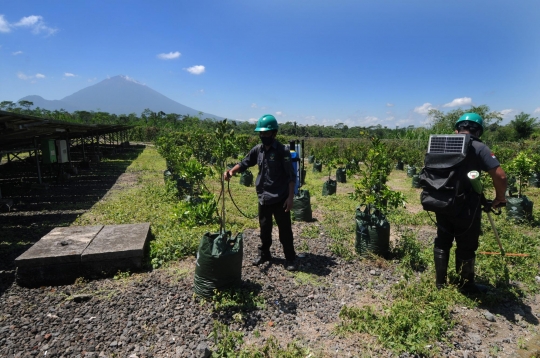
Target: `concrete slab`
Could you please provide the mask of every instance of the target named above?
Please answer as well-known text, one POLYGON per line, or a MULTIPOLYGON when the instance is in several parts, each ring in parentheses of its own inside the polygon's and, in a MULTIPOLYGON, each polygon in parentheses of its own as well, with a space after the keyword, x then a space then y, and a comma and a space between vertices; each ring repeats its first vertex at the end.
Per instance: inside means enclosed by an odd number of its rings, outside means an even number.
POLYGON ((150 223, 141 223, 139 224, 107 225, 99 232, 91 243, 86 248, 81 256, 81 263, 83 272, 94 275, 113 274, 119 271, 132 271, 140 269, 144 263, 145 249, 150 235, 150 223))
POLYGON ((79 262, 80 264, 82 254, 87 247, 97 234, 103 229, 103 225, 97 225, 93 226, 82 226, 60 227, 55 228, 37 242, 29 249, 17 258, 15 259, 15 263, 18 268, 25 267, 31 267, 55 264, 79 262))
POLYGON ((72 283, 77 277, 82 276, 81 267, 81 255, 86 248, 103 227, 102 225, 97 225, 93 226, 83 226, 61 227, 56 228, 43 237, 27 251, 14 260, 17 267, 17 283, 24 286, 49 285, 72 283))

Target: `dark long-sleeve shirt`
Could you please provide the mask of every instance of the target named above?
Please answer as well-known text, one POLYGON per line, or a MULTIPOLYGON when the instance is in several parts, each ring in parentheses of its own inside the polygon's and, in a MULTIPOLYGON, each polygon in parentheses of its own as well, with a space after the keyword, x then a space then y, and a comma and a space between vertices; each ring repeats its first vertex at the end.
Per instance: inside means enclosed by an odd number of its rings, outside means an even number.
POLYGON ((290 151, 286 149, 284 145, 275 140, 268 150, 261 144, 254 146, 240 163, 240 172, 243 172, 250 167, 257 165, 259 170, 255 183, 256 191, 258 195, 259 203, 263 205, 273 204, 286 199, 289 194, 289 182, 296 182, 296 178, 291 159, 290 151))

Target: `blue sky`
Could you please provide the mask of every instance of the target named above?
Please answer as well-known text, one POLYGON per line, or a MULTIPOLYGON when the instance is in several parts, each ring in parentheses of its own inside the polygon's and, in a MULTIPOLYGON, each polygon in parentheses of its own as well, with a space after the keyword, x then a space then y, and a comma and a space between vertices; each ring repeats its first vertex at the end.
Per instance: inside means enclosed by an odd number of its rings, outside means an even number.
POLYGON ((425 124, 429 108, 447 110, 485 104, 504 115, 506 123, 521 111, 540 118, 540 2, 525 0, 504 1, 380 0, 327 0, 216 0, 178 1, 108 0, 81 1, 65 0, 2 0, 0 7, 0 100, 16 101, 27 95, 39 95, 49 100, 60 99, 108 77, 124 74, 182 104, 207 113, 238 120, 254 120, 266 113, 275 114, 279 122, 331 125, 342 123, 351 126, 381 125, 390 127, 425 124))

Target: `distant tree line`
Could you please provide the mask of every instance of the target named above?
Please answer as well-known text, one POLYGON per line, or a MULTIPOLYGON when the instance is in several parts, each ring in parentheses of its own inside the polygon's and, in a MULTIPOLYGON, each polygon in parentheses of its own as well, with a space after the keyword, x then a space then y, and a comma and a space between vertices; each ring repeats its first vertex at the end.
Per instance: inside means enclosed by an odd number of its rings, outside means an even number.
MULTIPOLYGON (((482 139, 488 142, 516 141, 540 138, 540 123, 537 118, 523 112, 519 113, 511 122, 501 126, 502 114, 495 111, 491 111, 487 105, 479 105, 465 110, 460 108, 446 113, 432 108, 428 115, 430 122, 429 127, 414 127, 414 126, 390 128, 380 125, 350 127, 342 123, 331 126, 313 125, 306 125, 295 122, 280 123, 280 134, 285 137, 308 138, 363 138, 367 136, 375 136, 382 139, 427 139, 430 134, 447 134, 453 132, 454 123, 464 112, 474 112, 479 114, 483 117, 485 130, 482 139)), ((33 109, 34 104, 30 101, 22 100, 17 102, 9 101, 0 101, 0 110, 7 111, 49 119, 86 124, 118 124, 131 125, 135 127, 134 133, 138 140, 155 140, 164 131, 190 131, 215 132, 219 122, 209 118, 204 118, 201 111, 198 116, 181 115, 174 113, 155 112, 146 108, 139 116, 135 113, 117 115, 99 111, 79 111, 69 112, 63 109, 53 111, 37 107, 33 109)), ((230 122, 236 133, 252 135, 255 127, 254 123, 231 120, 230 122)))

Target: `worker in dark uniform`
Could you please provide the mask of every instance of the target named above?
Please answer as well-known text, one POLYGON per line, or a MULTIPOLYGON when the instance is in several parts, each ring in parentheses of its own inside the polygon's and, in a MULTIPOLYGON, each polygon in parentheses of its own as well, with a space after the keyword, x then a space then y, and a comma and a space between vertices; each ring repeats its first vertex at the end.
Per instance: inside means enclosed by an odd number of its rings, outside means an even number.
POLYGON ((290 212, 293 206, 294 191, 296 180, 296 175, 293 168, 290 151, 282 144, 276 140, 278 124, 274 116, 265 114, 258 121, 254 132, 258 132, 262 143, 253 147, 243 160, 231 169, 224 173, 224 179, 227 180, 236 173, 240 173, 257 164, 259 169, 255 184, 258 200, 258 210, 261 244, 258 249, 258 255, 253 264, 258 265, 271 260, 270 248, 272 243, 272 217, 275 218, 279 231, 279 238, 282 245, 286 261, 285 266, 286 270, 293 271, 297 269, 290 212))
MULTIPOLYGON (((436 273, 436 284, 439 289, 446 284, 449 254, 453 241, 456 240, 456 248, 455 257, 456 271, 460 276, 460 285, 465 293, 477 293, 485 291, 485 287, 475 284, 475 253, 478 248, 481 229, 481 196, 473 191, 467 193, 465 208, 456 217, 436 213, 437 229, 437 236, 434 242, 434 258, 436 273)), ((499 162, 491 151, 479 138, 483 131, 483 120, 481 116, 475 113, 465 113, 455 122, 455 134, 470 134, 473 139, 472 145, 467 155, 468 166, 467 172, 475 170, 479 172, 485 171, 491 176, 496 194, 492 204, 493 209, 502 206, 506 203, 505 195, 507 183, 506 175, 499 162)))

